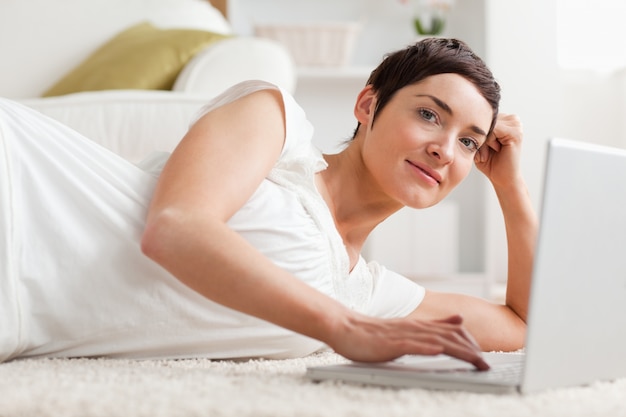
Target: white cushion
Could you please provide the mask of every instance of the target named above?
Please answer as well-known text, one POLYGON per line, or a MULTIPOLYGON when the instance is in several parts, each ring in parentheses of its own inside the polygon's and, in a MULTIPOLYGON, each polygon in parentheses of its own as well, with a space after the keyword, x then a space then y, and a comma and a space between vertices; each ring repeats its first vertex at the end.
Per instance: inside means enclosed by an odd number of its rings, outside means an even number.
POLYGON ((128 90, 114 90, 110 91, 77 93, 64 96, 41 99, 21 100, 22 103, 71 127, 92 140, 133 162, 138 162, 154 151, 172 151, 187 131, 189 124, 201 107, 210 100, 204 95, 158 91, 128 90))
POLYGON ((285 47, 276 42, 261 38, 247 37, 233 37, 213 44, 209 47, 195 56, 180 73, 173 87, 174 91, 200 92, 209 96, 214 96, 222 92, 225 86, 231 86, 239 82, 254 79, 258 79, 272 83, 279 86, 292 93, 294 92, 296 83, 296 69, 295 64, 285 47))

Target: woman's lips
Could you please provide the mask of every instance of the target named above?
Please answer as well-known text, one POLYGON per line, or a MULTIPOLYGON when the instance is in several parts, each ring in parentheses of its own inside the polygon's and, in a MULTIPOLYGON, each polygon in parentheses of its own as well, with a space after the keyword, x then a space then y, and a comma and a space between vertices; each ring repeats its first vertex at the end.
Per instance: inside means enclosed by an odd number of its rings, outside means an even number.
POLYGON ((407 160, 408 163, 415 168, 434 183, 439 184, 442 179, 441 175, 436 171, 432 169, 425 165, 407 160))

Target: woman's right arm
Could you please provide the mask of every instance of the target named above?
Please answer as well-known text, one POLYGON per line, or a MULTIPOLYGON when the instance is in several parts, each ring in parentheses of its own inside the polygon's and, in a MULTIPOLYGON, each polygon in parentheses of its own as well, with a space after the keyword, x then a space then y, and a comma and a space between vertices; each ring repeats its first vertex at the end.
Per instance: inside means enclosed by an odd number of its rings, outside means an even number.
POLYGON ((441 323, 402 319, 385 320, 366 317, 354 312, 311 287, 277 266, 226 225, 226 221, 249 199, 272 168, 281 153, 285 136, 285 112, 280 92, 276 90, 261 90, 211 111, 193 125, 172 154, 161 174, 148 213, 142 244, 143 252, 192 289, 215 302, 324 342, 346 357, 357 360, 382 361, 409 353, 435 354, 445 352, 484 367, 479 351, 456 318, 441 323))
POLYGON ((315 305, 315 296, 310 304, 301 302, 311 289, 276 266, 227 226, 226 222, 253 194, 279 157, 285 137, 285 126, 280 92, 273 90, 261 90, 209 112, 193 125, 172 154, 161 174, 149 210, 142 245, 144 253, 165 268, 186 285, 210 299, 226 306, 264 319, 318 338, 331 323, 323 321, 333 317, 319 314, 323 309, 341 308, 333 305, 315 305))

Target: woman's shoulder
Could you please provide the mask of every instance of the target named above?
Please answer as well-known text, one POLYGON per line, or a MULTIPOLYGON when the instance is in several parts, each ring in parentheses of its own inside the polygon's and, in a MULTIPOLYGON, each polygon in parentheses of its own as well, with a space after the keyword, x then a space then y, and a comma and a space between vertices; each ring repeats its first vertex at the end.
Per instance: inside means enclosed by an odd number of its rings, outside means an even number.
POLYGON ((290 93, 279 86, 262 80, 249 80, 238 83, 232 86, 203 106, 192 121, 192 125, 205 114, 212 110, 259 91, 269 89, 278 91, 281 96, 284 110, 285 132, 285 139, 281 157, 283 161, 301 157, 304 155, 309 154, 313 136, 314 129, 307 117, 304 110, 290 93))
POLYGON ((212 99, 199 110, 191 121, 190 125, 194 124, 205 114, 216 108, 223 106, 234 101, 257 91, 269 89, 283 91, 276 85, 265 81, 257 80, 248 80, 236 84, 230 87, 212 99))

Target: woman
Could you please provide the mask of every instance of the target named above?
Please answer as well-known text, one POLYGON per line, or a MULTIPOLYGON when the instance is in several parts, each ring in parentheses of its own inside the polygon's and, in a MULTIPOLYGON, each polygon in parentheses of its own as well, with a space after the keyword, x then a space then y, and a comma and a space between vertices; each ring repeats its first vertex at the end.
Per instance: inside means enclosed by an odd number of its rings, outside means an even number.
POLYGON ((337 155, 322 155, 310 145, 312 130, 301 109, 286 92, 262 81, 238 84, 208 104, 172 154, 154 157, 138 168, 82 139, 70 131, 19 107, 4 104, 2 169, 3 273, 2 305, 7 306, 0 348, 0 359, 30 356, 210 357, 215 358, 260 357, 278 358, 305 355, 327 346, 351 360, 384 361, 406 354, 449 354, 487 369, 480 350, 517 349, 523 345, 526 313, 536 222, 519 167, 522 132, 516 116, 498 116, 499 87, 482 61, 458 40, 428 39, 386 57, 357 97, 354 112, 358 125, 351 143, 337 155), (367 236, 378 223, 402 207, 426 208, 439 202, 468 174, 473 163, 491 180, 502 206, 509 244, 509 284, 505 306, 466 296, 431 292, 375 263, 366 264, 359 254, 367 236))

